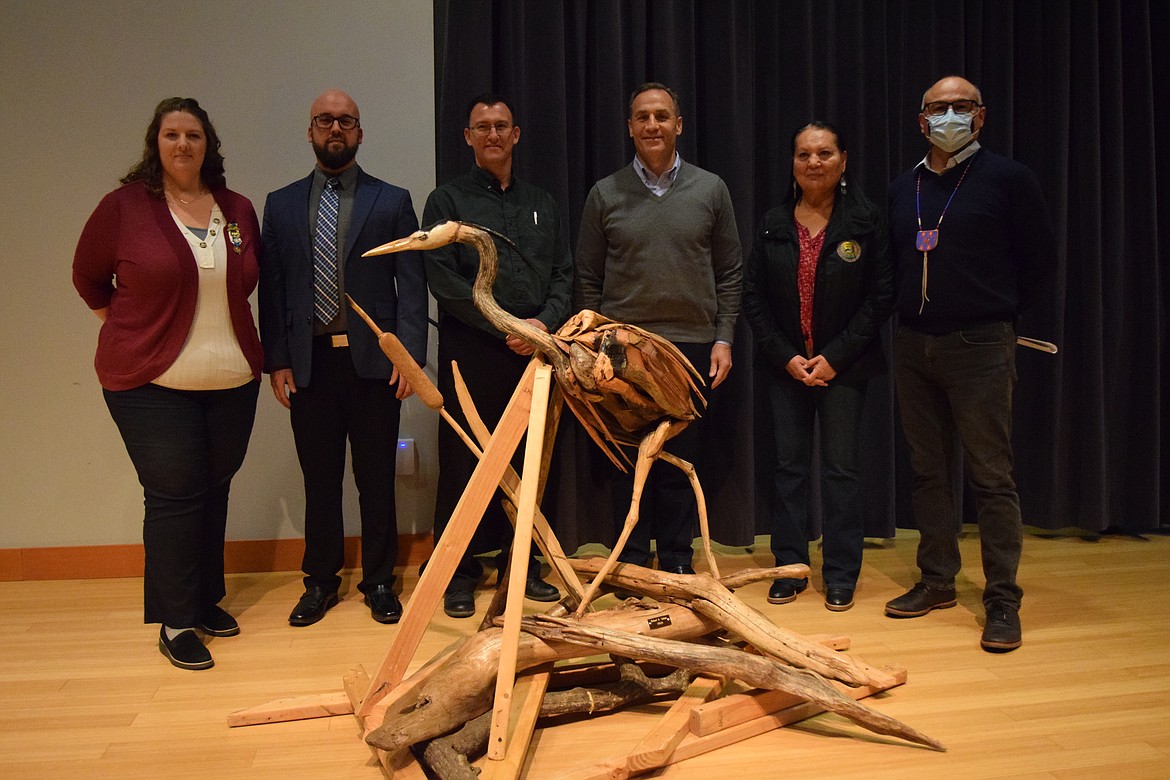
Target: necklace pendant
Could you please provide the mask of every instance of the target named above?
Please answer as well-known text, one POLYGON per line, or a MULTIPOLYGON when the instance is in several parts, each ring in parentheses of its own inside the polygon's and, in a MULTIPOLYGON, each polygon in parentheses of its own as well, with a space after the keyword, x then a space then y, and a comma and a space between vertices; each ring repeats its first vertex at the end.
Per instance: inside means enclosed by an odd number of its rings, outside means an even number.
POLYGON ((938 244, 939 236, 939 229, 931 230, 918 230, 916 240, 916 249, 923 252, 927 252, 936 248, 938 244))

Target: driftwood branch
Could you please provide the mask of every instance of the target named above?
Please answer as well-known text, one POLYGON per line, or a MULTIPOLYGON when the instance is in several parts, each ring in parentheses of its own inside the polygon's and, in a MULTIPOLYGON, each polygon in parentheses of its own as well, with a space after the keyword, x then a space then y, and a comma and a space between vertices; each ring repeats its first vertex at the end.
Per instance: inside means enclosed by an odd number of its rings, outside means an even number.
POLYGON ((523 621, 523 629, 550 641, 575 643, 607 652, 703 671, 705 675, 737 679, 756 687, 788 691, 877 733, 887 734, 942 750, 942 744, 901 722, 845 696, 816 675, 805 670, 793 669, 772 659, 752 655, 735 649, 706 646, 655 637, 632 637, 622 632, 567 619, 533 615, 523 621))
MULTIPOLYGON (((643 593, 662 601, 680 604, 704 615, 745 640, 762 653, 796 667, 811 670, 824 677, 838 680, 854 687, 869 685, 888 688, 892 683, 887 674, 852 657, 835 653, 814 642, 774 624, 770 619, 735 596, 723 583, 705 574, 687 575, 671 574, 629 564, 621 564, 607 578, 607 582, 621 589, 643 593)), ((735 581, 743 583, 780 577, 807 576, 808 570, 805 565, 741 571, 735 581)), ((571 561, 574 570, 589 574, 600 570, 603 560, 599 558, 571 561)))
MULTIPOLYGON (((451 653, 436 666, 428 665, 429 677, 415 686, 404 680, 400 692, 387 697, 385 714, 378 727, 371 730, 365 740, 373 746, 392 752, 424 740, 446 734, 491 708, 503 630, 490 628, 474 634, 457 643, 451 653)), ((687 608, 668 604, 627 604, 616 608, 589 614, 579 622, 586 625, 603 624, 609 628, 635 637, 652 633, 682 640, 692 640, 722 630, 719 625, 687 608)), ((580 645, 547 641, 525 632, 520 638, 516 667, 518 672, 543 663, 588 655, 580 645)))
MULTIPOLYGON (((579 686, 566 690, 545 693, 538 717, 545 718, 579 714, 587 715, 646 703, 671 694, 678 696, 686 689, 695 675, 688 670, 678 669, 662 677, 650 677, 632 660, 614 658, 620 677, 618 681, 589 687, 579 686)), ((476 780, 480 771, 469 763, 486 753, 490 731, 491 715, 489 711, 473 719, 452 734, 413 746, 412 750, 422 763, 441 780, 476 780)))

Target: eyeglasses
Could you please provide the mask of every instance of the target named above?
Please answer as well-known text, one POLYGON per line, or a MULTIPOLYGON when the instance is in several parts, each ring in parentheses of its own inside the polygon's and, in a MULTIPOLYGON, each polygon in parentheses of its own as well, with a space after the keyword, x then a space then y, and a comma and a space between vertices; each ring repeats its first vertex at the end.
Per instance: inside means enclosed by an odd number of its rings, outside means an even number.
POLYGON ((983 105, 977 101, 966 99, 949 102, 945 101, 933 101, 925 104, 921 112, 927 116, 941 116, 947 113, 948 108, 953 109, 956 114, 963 115, 975 114, 983 105))
POLYGON ((485 123, 479 123, 469 128, 473 134, 482 137, 489 136, 493 130, 500 136, 506 135, 514 126, 510 123, 501 121, 493 124, 485 123))
POLYGON ((323 130, 330 130, 335 122, 339 125, 342 130, 347 131, 351 130, 359 126, 359 119, 350 115, 345 115, 337 117, 327 114, 321 114, 312 117, 313 125, 317 128, 323 130))

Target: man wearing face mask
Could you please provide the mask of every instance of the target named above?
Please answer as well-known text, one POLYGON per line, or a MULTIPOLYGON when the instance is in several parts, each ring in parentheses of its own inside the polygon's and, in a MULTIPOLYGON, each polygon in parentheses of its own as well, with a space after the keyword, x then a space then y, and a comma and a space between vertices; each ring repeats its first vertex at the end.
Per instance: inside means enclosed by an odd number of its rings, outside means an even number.
POLYGON ((909 592, 885 604, 888 617, 911 618, 956 605, 955 578, 961 566, 959 546, 961 489, 955 474, 961 463, 977 498, 977 518, 986 586, 982 597, 987 617, 980 645, 989 652, 1008 652, 1022 643, 1019 615, 1022 590, 1016 580, 1022 545, 1022 519, 1013 475, 1011 442, 1012 394, 1015 382, 1015 325, 1019 312, 1035 299, 1054 264, 1055 238, 1036 176, 1021 164, 981 148, 979 140, 987 112, 976 85, 953 75, 937 82, 925 92, 917 124, 931 145, 926 157, 889 187, 889 231, 895 272, 897 324, 894 341, 897 392, 914 475, 912 504, 921 538, 916 556, 922 579, 909 592), (957 442, 964 448, 961 462, 955 455, 957 442))

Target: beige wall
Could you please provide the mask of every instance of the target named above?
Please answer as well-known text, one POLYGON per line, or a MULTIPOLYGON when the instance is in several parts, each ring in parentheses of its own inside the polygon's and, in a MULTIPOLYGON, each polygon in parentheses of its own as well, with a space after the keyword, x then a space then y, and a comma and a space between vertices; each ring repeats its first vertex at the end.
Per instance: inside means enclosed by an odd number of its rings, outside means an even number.
MULTIPOLYGON (((418 213, 434 182, 432 10, 431 0, 344 0, 329 4, 295 0, 205 0, 188 3, 0 0, 0 57, 5 185, 0 188, 0 251, 3 255, 0 319, 0 548, 134 543, 141 540, 142 493, 104 404, 91 362, 99 323, 71 288, 70 265, 78 233, 97 202, 140 155, 143 134, 156 102, 169 95, 193 95, 207 108, 223 142, 229 186, 249 197, 260 212, 266 193, 310 172, 313 160, 306 136, 308 106, 319 91, 336 85, 349 91, 361 105, 365 139, 358 160, 368 172, 410 189, 418 213)), ((264 383, 248 457, 232 488, 229 539, 291 538, 303 534, 303 494, 287 416, 264 383)), ((435 415, 413 399, 404 408, 402 436, 417 439, 421 473, 398 480, 399 527, 402 534, 430 529, 433 504, 435 415)), ((347 483, 347 531, 356 534, 357 507, 351 478, 347 483)))

